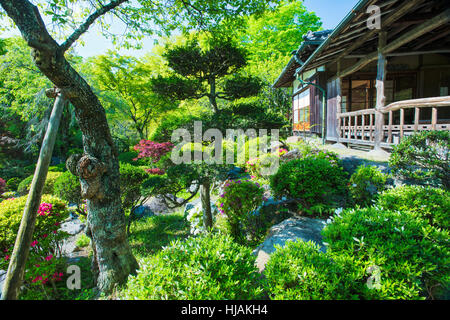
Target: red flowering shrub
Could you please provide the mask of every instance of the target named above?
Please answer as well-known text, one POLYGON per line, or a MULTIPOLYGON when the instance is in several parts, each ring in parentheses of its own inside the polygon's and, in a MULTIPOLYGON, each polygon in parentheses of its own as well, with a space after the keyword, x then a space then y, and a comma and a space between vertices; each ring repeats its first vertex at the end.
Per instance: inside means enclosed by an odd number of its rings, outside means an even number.
MULTIPOLYGON (((43 203, 41 204, 37 213, 37 220, 26 268, 24 279, 26 283, 37 284, 45 284, 50 281, 61 281, 63 275, 61 267, 61 252, 63 240, 69 235, 59 229, 61 224, 67 217, 68 213, 65 202, 53 196, 45 195, 42 198, 43 203)), ((20 224, 27 197, 18 198, 6 200, 0 203, 0 269, 7 270, 20 224)))
POLYGON ((139 159, 145 158, 149 158, 155 163, 159 161, 162 157, 171 152, 174 146, 171 142, 159 143, 148 140, 141 140, 138 145, 133 148, 140 153, 139 154, 135 161, 139 159))
POLYGON ((5 192, 6 184, 5 179, 4 181, 1 177, 0 180, 0 195, 5 192))
POLYGON ((165 174, 165 170, 157 168, 152 168, 150 169, 146 169, 145 171, 150 174, 153 175, 163 175, 165 174))

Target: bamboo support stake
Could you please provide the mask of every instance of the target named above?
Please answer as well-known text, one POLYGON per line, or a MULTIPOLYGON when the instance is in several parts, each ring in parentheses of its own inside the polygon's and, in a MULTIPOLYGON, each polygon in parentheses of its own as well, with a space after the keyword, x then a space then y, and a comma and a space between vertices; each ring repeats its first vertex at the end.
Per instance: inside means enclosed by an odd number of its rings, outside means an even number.
POLYGON ((21 286, 32 239, 36 221, 37 213, 40 204, 42 193, 53 151, 62 114, 66 100, 63 93, 59 90, 55 91, 51 90, 55 93, 56 99, 52 112, 40 152, 38 161, 32 182, 23 215, 5 280, 1 300, 16 300, 21 286))

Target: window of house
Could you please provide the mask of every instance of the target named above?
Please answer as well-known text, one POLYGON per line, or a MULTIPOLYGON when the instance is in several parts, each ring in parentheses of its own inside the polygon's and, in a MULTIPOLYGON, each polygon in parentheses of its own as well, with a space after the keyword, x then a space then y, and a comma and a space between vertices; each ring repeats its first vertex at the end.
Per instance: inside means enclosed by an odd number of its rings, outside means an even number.
POLYGON ((304 131, 305 130, 309 130, 310 116, 310 90, 308 89, 304 91, 293 97, 293 116, 294 130, 304 131))

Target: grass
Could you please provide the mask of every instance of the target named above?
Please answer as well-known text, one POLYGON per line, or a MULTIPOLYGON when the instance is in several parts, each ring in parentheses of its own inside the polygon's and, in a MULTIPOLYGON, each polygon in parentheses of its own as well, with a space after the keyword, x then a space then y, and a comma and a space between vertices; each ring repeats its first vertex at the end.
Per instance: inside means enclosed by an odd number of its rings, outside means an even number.
POLYGON ((132 224, 129 240, 133 253, 137 259, 156 254, 165 246, 169 245, 172 240, 179 239, 183 239, 188 237, 190 232, 189 224, 183 216, 183 211, 180 210, 176 212, 168 215, 150 217, 136 222, 132 224))

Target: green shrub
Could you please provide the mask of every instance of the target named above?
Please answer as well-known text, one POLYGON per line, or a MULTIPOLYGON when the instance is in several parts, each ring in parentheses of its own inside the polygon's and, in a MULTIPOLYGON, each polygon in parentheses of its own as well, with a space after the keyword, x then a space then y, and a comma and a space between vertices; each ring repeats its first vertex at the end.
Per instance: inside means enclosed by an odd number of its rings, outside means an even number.
POLYGON ((61 199, 66 201, 70 203, 73 203, 80 207, 82 203, 81 190, 81 186, 79 178, 68 171, 57 178, 54 185, 54 189, 53 194, 61 199))
POLYGON ((138 201, 141 197, 140 189, 142 184, 149 176, 142 168, 134 166, 130 164, 125 163, 121 163, 120 169, 121 189, 122 203, 125 209, 130 209, 135 206, 138 201))
POLYGON ((445 190, 436 188, 419 186, 403 186, 387 190, 379 196, 378 205, 387 210, 404 212, 407 211, 417 215, 423 218, 436 227, 450 229, 450 192, 445 190))
POLYGON ((450 189, 450 131, 424 131, 402 139, 400 144, 396 146, 390 158, 389 163, 393 173, 403 178, 410 179, 419 184, 442 186, 450 189))
POLYGON ((182 242, 177 240, 153 257, 145 258, 141 261, 137 276, 129 277, 127 285, 119 294, 119 298, 133 300, 224 300, 258 299, 263 291, 259 285, 259 274, 255 266, 255 258, 252 254, 250 249, 237 244, 228 236, 208 234, 208 235, 195 238, 190 238, 182 242))
MULTIPOLYGON (((50 280, 55 281, 61 278, 60 273, 63 271, 60 269, 61 259, 60 260, 62 242, 68 235, 67 233, 60 231, 60 224, 68 217, 68 213, 65 202, 55 197, 48 195, 44 195, 41 201, 41 205, 37 214, 36 224, 33 235, 33 241, 31 247, 24 278, 25 282, 30 285, 45 284, 50 280)), ((0 269, 7 270, 9 261, 19 228, 24 208, 28 197, 26 196, 14 199, 8 199, 0 203, 0 269)))
POLYGON ((275 152, 277 153, 270 153, 262 155, 260 157, 252 159, 246 162, 246 172, 250 174, 251 178, 262 183, 268 183, 268 179, 271 175, 275 173, 278 168, 280 162, 280 158, 279 154, 283 153, 275 152))
POLYGON ((342 207, 345 202, 345 198, 347 182, 346 174, 341 167, 332 165, 328 160, 322 159, 317 159, 313 157, 309 157, 304 159, 297 159, 282 164, 276 174, 271 177, 270 182, 271 187, 276 197, 280 198, 285 197, 292 199, 298 203, 299 212, 309 215, 316 215, 320 216, 329 214, 339 207, 342 207))
POLYGON ((48 170, 50 172, 63 172, 67 171, 66 166, 63 162, 62 164, 59 164, 54 166, 50 166, 48 170))
MULTIPOLYGON (((54 189, 54 185, 56 181, 62 174, 61 172, 48 172, 45 184, 44 183, 43 194, 52 194, 54 189)), ((33 179, 33 176, 29 176, 20 183, 17 190, 19 194, 24 195, 28 193, 33 179)))
POLYGON ((353 266, 351 260, 339 258, 335 259, 331 259, 328 255, 320 251, 318 246, 312 242, 307 243, 300 240, 297 242, 288 241, 283 249, 279 247, 272 255, 266 266, 264 273, 266 277, 265 288, 271 299, 278 300, 327 300, 358 299, 365 290, 365 282, 361 281, 361 277, 353 266))
POLYGON ((313 147, 305 156, 304 154, 304 158, 323 159, 328 161, 331 165, 339 167, 342 165, 342 161, 340 159, 338 154, 334 152, 326 150, 314 149, 313 147))
POLYGON ((226 219, 231 236, 239 243, 244 244, 248 244, 247 231, 250 228, 251 216, 256 215, 256 209, 262 204, 264 193, 264 189, 257 183, 250 181, 244 181, 238 180, 236 181, 228 181, 225 185, 223 193, 218 201, 218 207, 220 212, 226 215, 227 219, 226 219))
POLYGON ((389 211, 374 207, 369 208, 346 210, 340 215, 333 217, 334 221, 326 226, 322 233, 325 241, 328 245, 327 253, 332 257, 353 259, 355 267, 359 269, 361 274, 366 274, 367 278, 371 277, 370 269, 379 271, 380 278, 376 288, 367 292, 365 299, 418 299, 430 297, 437 297, 448 287, 450 278, 450 253, 448 249, 448 231, 439 230, 432 226, 426 221, 409 212, 389 211))
POLYGON ((12 177, 14 178, 9 179, 6 184, 8 190, 11 191, 17 191, 19 185, 21 181, 21 179, 17 177, 12 177))
POLYGON ((77 239, 76 242, 76 246, 79 248, 83 248, 88 247, 90 243, 90 239, 86 234, 82 233, 77 239))
POLYGON ((377 197, 378 193, 385 189, 388 176, 380 171, 377 167, 373 166, 368 166, 362 165, 357 168, 356 172, 352 175, 350 179, 349 190, 355 204, 363 206, 368 206, 372 204, 373 200, 377 197))
POLYGON ((133 151, 126 152, 119 154, 119 156, 118 158, 120 163, 130 164, 136 166, 141 166, 145 164, 145 161, 141 159, 139 159, 135 161, 134 159, 137 159, 139 153, 138 152, 133 150, 133 151))

